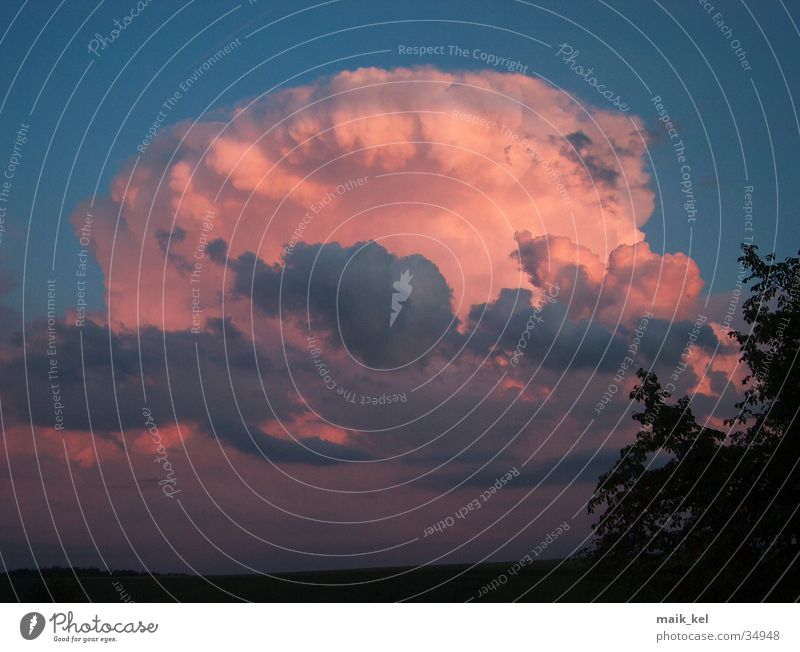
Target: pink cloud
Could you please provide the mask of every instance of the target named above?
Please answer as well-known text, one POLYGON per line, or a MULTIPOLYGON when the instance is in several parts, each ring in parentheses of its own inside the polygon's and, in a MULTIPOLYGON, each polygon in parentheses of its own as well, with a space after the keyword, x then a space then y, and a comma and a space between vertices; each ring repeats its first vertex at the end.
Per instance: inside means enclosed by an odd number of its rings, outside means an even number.
MULTIPOLYGON (((232 108, 229 123, 217 117, 214 121, 178 125, 160 135, 134 170, 130 164, 113 180, 110 196, 95 206, 94 249, 110 290, 113 327, 153 324, 173 330, 190 328, 193 295, 190 274, 200 262, 202 316, 219 316, 224 269, 203 257, 203 240, 224 239, 231 257, 253 250, 266 262, 279 261, 285 244, 308 214, 301 238, 306 242, 336 241, 345 245, 374 238, 396 255, 422 254, 438 265, 457 297, 463 297, 460 315, 506 288, 526 283, 510 253, 515 247, 514 234, 521 231, 568 239, 593 254, 601 267, 616 248, 644 240, 640 228, 652 213, 653 202, 638 119, 598 109, 585 110, 545 83, 523 75, 483 72, 444 73, 431 67, 388 70, 366 67, 232 108), (165 245, 171 231, 170 258, 165 258, 165 245), (114 238, 117 214, 122 218, 114 238)), ((248 309, 228 302, 234 319, 245 320, 248 309)), ((72 220, 78 226, 87 207, 81 206, 72 220)))
POLYGON ((587 318, 597 309, 596 317, 604 324, 614 324, 619 320, 629 324, 635 323, 646 310, 656 317, 669 320, 693 317, 697 299, 703 286, 698 265, 683 253, 660 255, 651 251, 646 241, 631 245, 621 244, 611 251, 607 262, 589 248, 562 237, 532 237, 530 233, 524 232, 517 235, 520 248, 519 258, 531 281, 540 288, 546 283, 557 284, 562 292, 571 298, 570 308, 573 316, 587 318))

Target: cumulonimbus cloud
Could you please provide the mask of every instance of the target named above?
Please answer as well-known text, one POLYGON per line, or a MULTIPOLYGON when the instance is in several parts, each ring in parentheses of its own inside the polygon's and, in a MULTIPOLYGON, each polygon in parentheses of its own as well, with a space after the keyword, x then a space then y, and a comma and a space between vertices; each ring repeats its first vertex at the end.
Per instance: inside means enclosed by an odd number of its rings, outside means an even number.
MULTIPOLYGON (((688 320, 703 284, 696 264, 687 255, 652 252, 641 229, 654 210, 642 125, 638 117, 579 104, 541 80, 524 75, 488 71, 446 73, 430 67, 392 69, 362 68, 243 102, 226 111, 163 130, 143 156, 127 164, 113 180, 108 196, 95 201, 91 248, 106 278, 109 325, 117 333, 143 328, 217 336, 220 324, 231 324, 228 333, 251 338, 264 365, 314 373, 306 342, 309 328, 326 340, 326 363, 335 367, 338 378, 394 392, 393 383, 351 364, 348 355, 376 368, 404 363, 431 349, 445 369, 451 356, 468 355, 467 368, 487 361, 503 365, 547 283, 559 287, 558 306, 549 308, 549 321, 528 353, 527 362, 547 357, 547 365, 616 366, 618 332, 630 332, 644 311, 661 320, 688 320), (388 331, 392 282, 408 269, 417 285, 395 329, 388 331), (572 356, 578 342, 583 342, 582 355, 572 356)), ((280 401, 278 407, 294 423, 310 404, 328 406, 333 395, 315 384, 306 397, 280 401)), ((343 442, 341 432, 320 420, 318 429, 343 442)), ((254 431, 272 421, 263 412, 252 421, 254 431)), ((72 217, 77 229, 84 223, 85 204, 72 217)), ((292 435, 268 426, 279 438, 292 435)))
MULTIPOLYGON (((578 105, 544 82, 528 76, 485 71, 450 73, 424 68, 384 70, 366 67, 240 104, 224 114, 164 130, 136 164, 132 161, 113 180, 109 196, 94 205, 93 251, 105 275, 113 327, 151 324, 171 330, 189 329, 200 305, 203 319, 220 316, 220 297, 231 289, 231 274, 225 276, 224 254, 234 259, 250 252, 267 264, 276 264, 300 242, 351 245, 373 239, 396 257, 420 254, 438 267, 456 297, 463 297, 458 314, 462 319, 473 305, 493 300, 502 288, 524 286, 528 280, 509 253, 516 248, 515 233, 567 239, 593 254, 592 265, 601 269, 615 255, 617 267, 626 264, 618 248, 643 242, 642 226, 654 208, 639 120, 626 115, 578 105)), ((660 265, 659 257, 640 247, 642 263, 660 265)), ((87 207, 81 205, 72 219, 77 228, 87 207)), ((232 301, 229 316, 240 318, 232 301)))

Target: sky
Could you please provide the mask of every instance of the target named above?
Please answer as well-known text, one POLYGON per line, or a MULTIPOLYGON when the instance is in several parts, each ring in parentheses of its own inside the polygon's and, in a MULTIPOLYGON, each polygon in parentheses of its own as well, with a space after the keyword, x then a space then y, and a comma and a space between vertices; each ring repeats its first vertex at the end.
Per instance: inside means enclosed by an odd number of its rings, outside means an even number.
POLYGON ((561 558, 588 544, 592 519, 585 507, 598 479, 636 432, 629 395, 639 367, 655 371, 676 397, 687 393, 698 416, 715 428, 731 415, 744 375, 728 331, 742 326, 737 303, 745 294, 737 260, 742 242, 785 258, 799 248, 796 152, 800 139, 795 93, 800 9, 796 2, 349 2, 8 2, 0 20, 0 168, 0 414, 2 422, 0 561, 7 568, 66 565, 208 573, 261 572, 518 559, 566 522, 543 556, 561 558))

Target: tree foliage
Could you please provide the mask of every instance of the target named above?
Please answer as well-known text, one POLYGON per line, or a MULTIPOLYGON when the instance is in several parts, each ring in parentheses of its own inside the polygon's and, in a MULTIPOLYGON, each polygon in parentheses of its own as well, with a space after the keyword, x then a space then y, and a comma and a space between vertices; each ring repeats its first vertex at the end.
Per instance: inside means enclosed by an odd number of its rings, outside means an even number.
POLYGON ((599 515, 589 556, 598 563, 622 568, 633 581, 669 584, 669 594, 679 599, 794 599, 797 595, 798 540, 800 536, 800 437, 796 419, 800 402, 797 356, 800 349, 800 260, 794 256, 777 263, 773 255, 760 257, 755 246, 745 246, 739 260, 751 295, 741 306, 747 329, 729 332, 741 348, 740 362, 746 366, 743 397, 721 431, 699 422, 686 395, 673 403, 654 373, 640 369, 631 397, 643 407, 632 417, 641 425, 633 443, 622 449, 615 465, 601 477, 588 506, 589 513, 599 515))

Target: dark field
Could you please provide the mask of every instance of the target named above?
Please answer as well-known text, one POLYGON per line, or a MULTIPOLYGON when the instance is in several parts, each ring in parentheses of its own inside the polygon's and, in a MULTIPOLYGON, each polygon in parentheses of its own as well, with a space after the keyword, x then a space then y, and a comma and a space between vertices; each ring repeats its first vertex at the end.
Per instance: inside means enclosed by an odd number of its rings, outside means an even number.
MULTIPOLYGON (((78 579, 67 569, 44 570, 43 575, 54 600, 61 602, 76 601, 116 602, 121 600, 118 585, 135 602, 179 601, 184 602, 222 602, 231 601, 280 602, 309 601, 313 602, 392 601, 407 599, 426 601, 463 601, 467 600, 512 601, 528 589, 533 589, 521 600, 530 601, 586 601, 597 595, 609 583, 609 578, 590 575, 582 579, 586 566, 570 562, 540 561, 520 570, 516 577, 508 573, 511 563, 487 564, 471 567, 464 565, 435 566, 420 569, 402 568, 387 568, 280 574, 270 577, 251 575, 208 576, 131 574, 123 571, 109 575, 100 571, 77 570, 78 579)), ((0 576, 0 600, 6 601, 51 601, 42 579, 35 571, 23 571, 0 576)), ((613 586, 601 596, 607 600, 624 600, 623 594, 613 586)))
MULTIPOLYGON (((47 569, 42 571, 44 581, 36 571, 14 571, 9 575, 0 575, 0 602, 50 602, 126 602, 225 602, 232 601, 277 602, 384 602, 403 600, 443 602, 481 601, 494 602, 522 601, 527 602, 654 601, 724 601, 730 599, 741 601, 760 600, 766 587, 750 585, 732 593, 731 587, 711 585, 701 596, 697 594, 697 584, 688 579, 682 582, 676 573, 646 583, 607 569, 593 571, 585 561, 535 561, 514 575, 508 572, 513 563, 437 566, 422 568, 385 568, 280 574, 270 577, 254 575, 195 576, 183 575, 151 575, 122 571, 110 575, 96 569, 47 569)), ((787 584, 772 592, 768 599, 787 600, 798 590, 787 584)))

